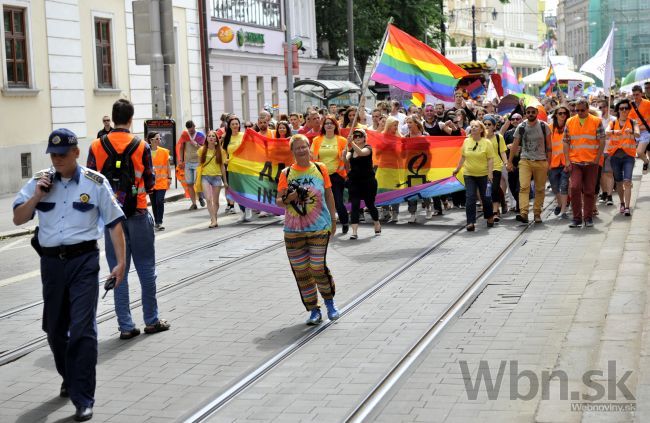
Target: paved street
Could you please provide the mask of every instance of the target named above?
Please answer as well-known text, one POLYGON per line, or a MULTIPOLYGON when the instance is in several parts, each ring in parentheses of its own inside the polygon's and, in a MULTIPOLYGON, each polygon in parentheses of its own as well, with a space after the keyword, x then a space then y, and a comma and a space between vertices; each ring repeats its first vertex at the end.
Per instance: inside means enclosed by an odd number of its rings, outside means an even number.
MULTIPOLYGON (((594 229, 571 230, 553 214, 524 232, 511 213, 490 231, 481 220, 476 233, 458 232, 418 261, 413 258, 463 225, 465 211, 457 209, 416 225, 407 225, 404 212, 398 225, 384 225, 381 237, 374 238, 371 225, 362 225, 356 243, 339 234, 329 246, 328 262, 336 281, 338 304, 344 315, 211 415, 208 421, 342 421, 477 277, 481 276, 511 243, 514 248, 490 275, 484 290, 461 315, 448 326, 373 411, 368 421, 587 421, 642 421, 650 395, 649 352, 647 285, 650 179, 635 177, 634 197, 639 196, 632 219, 621 217, 615 208, 602 205, 594 229), (510 399, 512 364, 541 378, 543 371, 565 371, 569 392, 594 393, 581 379, 587 370, 607 370, 609 360, 615 360, 618 380, 628 370, 633 371, 626 385, 637 400, 626 401, 618 390, 614 403, 637 403, 638 412, 571 412, 571 399, 561 398, 558 380, 550 381, 548 401, 539 390, 530 399, 510 399), (483 383, 472 400, 466 387, 468 377, 474 384, 481 360, 485 361, 495 379, 502 361, 507 362, 499 392, 493 399, 483 383), (388 283, 349 311, 345 307, 384 278, 388 283), (392 278, 385 277, 410 260, 414 263, 392 278)), ((284 250, 280 219, 269 217, 238 225, 236 215, 220 216, 218 229, 207 229, 209 218, 206 210, 188 211, 187 199, 166 204, 165 231, 156 233, 160 314, 173 325, 169 332, 120 341, 113 313, 112 294, 100 301, 98 386, 93 421, 128 422, 181 422, 287 347, 314 330, 303 323, 306 318, 284 250)), ((59 381, 48 346, 41 342, 34 351, 0 367, 0 420, 24 422, 69 421, 75 409, 68 401, 58 398, 59 381)), ((42 337, 38 262, 26 235, 0 240, 0 312, 5 313, 27 304, 32 306, 0 319, 0 349, 3 353, 42 337)), ((142 326, 137 277, 133 272, 129 280, 134 319, 142 326)), ((522 376, 517 390, 520 396, 529 392, 529 380, 522 376)), ((103 255, 101 275, 108 274, 103 255)), ((5 211, 12 199, 1 199, 5 211)), ((608 374, 593 380, 607 380, 608 374)))

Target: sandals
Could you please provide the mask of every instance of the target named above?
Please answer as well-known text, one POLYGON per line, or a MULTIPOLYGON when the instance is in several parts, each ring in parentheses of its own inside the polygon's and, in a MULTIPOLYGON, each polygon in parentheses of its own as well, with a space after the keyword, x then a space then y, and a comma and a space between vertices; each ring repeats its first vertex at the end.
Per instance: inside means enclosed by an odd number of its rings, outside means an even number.
POLYGON ((466 230, 470 232, 476 231, 475 230, 475 225, 473 224, 469 224, 466 226, 466 230))
POLYGON ((171 326, 167 321, 163 319, 159 319, 155 324, 145 326, 144 331, 147 334, 152 334, 169 330, 171 326))
POLYGON ((212 224, 211 223, 208 227, 209 229, 218 227, 218 224, 216 223, 212 224))
POLYGON ((352 240, 356 240, 358 239, 358 235, 354 234, 352 235, 351 235, 349 239, 352 240))

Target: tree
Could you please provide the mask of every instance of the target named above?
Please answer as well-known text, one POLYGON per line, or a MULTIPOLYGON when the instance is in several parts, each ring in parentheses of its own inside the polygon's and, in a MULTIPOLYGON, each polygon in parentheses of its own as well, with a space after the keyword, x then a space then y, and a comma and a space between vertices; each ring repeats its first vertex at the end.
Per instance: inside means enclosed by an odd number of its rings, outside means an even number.
MULTIPOLYGON (((405 2, 398 2, 387 0, 354 0, 354 15, 355 61, 362 78, 368 62, 377 52, 384 34, 388 20, 391 15, 394 19, 394 25, 418 39, 422 41, 426 40, 434 49, 440 46, 440 14, 439 3, 428 0, 409 0, 405 2)), ((348 51, 347 38, 346 0, 316 0, 317 33, 319 39, 326 39, 329 44, 330 56, 337 58, 346 57, 348 51)))
POLYGON ((485 43, 485 47, 488 48, 492 48, 492 43, 490 38, 487 38, 485 43))

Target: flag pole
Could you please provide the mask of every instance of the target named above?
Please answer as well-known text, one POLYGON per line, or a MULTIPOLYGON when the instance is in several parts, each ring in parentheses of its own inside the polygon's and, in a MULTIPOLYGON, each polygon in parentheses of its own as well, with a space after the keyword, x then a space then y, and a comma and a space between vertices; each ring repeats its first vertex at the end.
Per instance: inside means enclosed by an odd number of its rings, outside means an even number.
MULTIPOLYGON (((369 78, 374 72, 377 66, 378 59, 383 53, 385 45, 387 41, 389 25, 394 22, 392 15, 388 20, 388 21, 384 35, 378 51, 373 60, 373 64, 370 72, 365 72, 362 84, 360 96, 357 108, 357 112, 351 124, 350 132, 348 136, 348 141, 350 140, 359 117, 359 110, 361 107, 365 107, 365 93, 368 87, 369 83, 369 78)), ((365 109, 364 112, 365 115, 365 109)))

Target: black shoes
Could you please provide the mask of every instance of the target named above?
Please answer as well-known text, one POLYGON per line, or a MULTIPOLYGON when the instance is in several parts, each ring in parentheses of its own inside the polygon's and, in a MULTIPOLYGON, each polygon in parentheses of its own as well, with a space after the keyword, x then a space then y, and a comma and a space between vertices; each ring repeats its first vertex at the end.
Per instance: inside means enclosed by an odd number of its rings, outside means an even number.
POLYGON ((569 227, 572 228, 581 228, 582 226, 582 222, 583 221, 574 219, 570 225, 569 223, 569 227))
POLYGON ((347 234, 349 230, 349 225, 347 224, 343 224, 342 227, 342 232, 343 234, 347 234))
POLYGON ((520 214, 518 214, 515 219, 519 222, 527 224, 529 223, 528 217, 520 214))
POLYGON ((74 417, 74 420, 80 422, 87 421, 93 418, 93 411, 92 407, 77 407, 74 417))
POLYGON ((135 328, 129 331, 122 331, 120 332, 120 336, 119 338, 123 340, 127 340, 133 338, 137 336, 141 333, 139 329, 135 328))
POLYGON ((68 398, 69 396, 69 395, 65 382, 62 382, 59 395, 62 398, 68 398))

